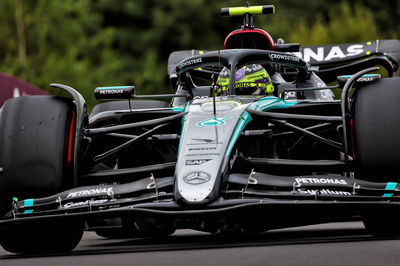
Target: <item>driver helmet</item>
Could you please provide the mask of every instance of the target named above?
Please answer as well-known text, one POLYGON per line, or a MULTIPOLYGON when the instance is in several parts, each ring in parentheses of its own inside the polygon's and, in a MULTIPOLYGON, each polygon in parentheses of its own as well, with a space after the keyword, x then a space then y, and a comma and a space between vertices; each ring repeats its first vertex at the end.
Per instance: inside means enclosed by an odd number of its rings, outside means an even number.
MULTIPOLYGON (((265 69, 261 65, 257 64, 251 64, 243 67, 236 71, 235 84, 236 95, 271 95, 274 91, 274 87, 272 83, 269 75, 265 69)), ((224 67, 220 73, 217 82, 218 87, 219 87, 217 92, 220 94, 224 94, 228 90, 229 84, 229 80, 230 72, 228 68, 224 67)))

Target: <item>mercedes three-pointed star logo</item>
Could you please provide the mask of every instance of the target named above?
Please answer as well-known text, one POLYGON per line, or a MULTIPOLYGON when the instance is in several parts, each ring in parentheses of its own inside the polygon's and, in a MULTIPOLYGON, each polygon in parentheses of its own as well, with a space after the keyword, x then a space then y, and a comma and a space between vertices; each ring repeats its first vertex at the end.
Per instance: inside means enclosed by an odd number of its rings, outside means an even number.
POLYGON ((186 183, 194 185, 201 184, 205 183, 211 179, 209 178, 211 178, 209 174, 204 172, 194 172, 187 174, 183 179, 186 183))

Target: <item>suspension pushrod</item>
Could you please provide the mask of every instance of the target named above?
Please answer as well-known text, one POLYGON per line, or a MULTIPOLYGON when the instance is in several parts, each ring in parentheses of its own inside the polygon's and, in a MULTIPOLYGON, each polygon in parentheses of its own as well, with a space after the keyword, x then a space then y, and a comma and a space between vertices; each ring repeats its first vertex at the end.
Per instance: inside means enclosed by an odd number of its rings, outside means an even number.
MULTIPOLYGON (((331 123, 322 123, 324 124, 319 124, 312 126, 304 128, 304 130, 310 131, 312 130, 328 128, 329 126, 333 126, 332 125, 331 123)), ((292 131, 286 131, 288 132, 283 132, 274 134, 273 137, 278 137, 285 136, 295 133, 292 131)))
POLYGON ((306 120, 310 121, 329 122, 336 122, 341 123, 342 121, 342 117, 340 116, 323 116, 313 115, 293 114, 282 113, 266 112, 254 110, 247 110, 247 112, 253 115, 266 117, 267 118, 273 119, 292 120, 306 120))
POLYGON ((102 160, 126 148, 132 145, 140 140, 144 138, 146 138, 154 132, 170 124, 171 123, 166 123, 168 124, 162 124, 155 127, 140 135, 139 135, 132 139, 120 145, 115 147, 110 150, 103 153, 95 156, 93 160, 95 162, 101 161, 102 160))
POLYGON ((305 136, 309 137, 322 143, 324 143, 340 150, 343 150, 343 146, 339 143, 335 141, 328 139, 322 137, 316 134, 297 126, 286 121, 278 120, 272 120, 273 122, 278 123, 282 125, 290 128, 300 133, 305 136))
POLYGON ((146 121, 132 123, 119 125, 100 128, 96 128, 88 129, 85 130, 85 134, 89 136, 93 136, 102 135, 110 133, 117 131, 135 128, 148 126, 166 123, 168 123, 178 119, 181 118, 187 114, 187 112, 184 112, 166 117, 154 119, 146 121))

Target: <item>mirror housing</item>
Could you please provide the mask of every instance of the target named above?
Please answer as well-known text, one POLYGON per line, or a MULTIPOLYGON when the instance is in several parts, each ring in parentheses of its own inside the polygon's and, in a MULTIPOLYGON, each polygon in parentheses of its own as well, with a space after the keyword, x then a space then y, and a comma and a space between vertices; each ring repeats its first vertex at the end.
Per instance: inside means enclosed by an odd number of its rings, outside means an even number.
POLYGON ((98 100, 105 100, 124 99, 131 99, 135 97, 135 87, 133 86, 111 86, 109 87, 97 87, 95 90, 95 98, 98 100))

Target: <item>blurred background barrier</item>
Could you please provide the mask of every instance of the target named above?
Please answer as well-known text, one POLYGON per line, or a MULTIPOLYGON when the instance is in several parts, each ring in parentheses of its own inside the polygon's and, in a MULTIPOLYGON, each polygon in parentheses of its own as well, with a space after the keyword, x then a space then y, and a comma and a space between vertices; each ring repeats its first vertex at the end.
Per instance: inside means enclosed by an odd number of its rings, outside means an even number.
POLYGON ((49 93, 33 85, 27 83, 19 79, 9 75, 2 73, 0 73, 0 108, 6 100, 13 97, 17 97, 27 95, 44 95, 49 93))

